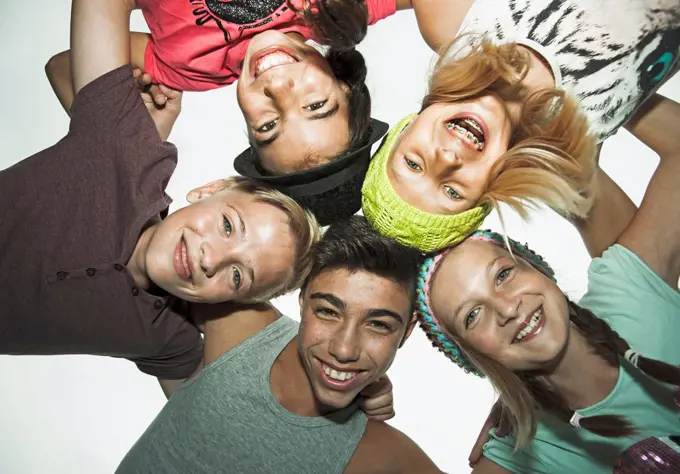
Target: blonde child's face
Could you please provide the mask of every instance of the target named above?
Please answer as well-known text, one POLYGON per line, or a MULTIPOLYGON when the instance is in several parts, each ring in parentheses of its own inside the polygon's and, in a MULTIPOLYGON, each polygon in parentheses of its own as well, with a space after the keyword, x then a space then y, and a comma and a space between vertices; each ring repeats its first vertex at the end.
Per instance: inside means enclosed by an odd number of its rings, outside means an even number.
POLYGON ((251 144, 257 152, 264 169, 274 174, 288 174, 322 165, 345 150, 349 142, 347 86, 335 77, 326 60, 316 49, 304 43, 301 39, 270 30, 256 36, 250 43, 244 60, 243 69, 237 85, 237 99, 246 121, 251 144))
POLYGON ((235 300, 245 301, 286 280, 295 264, 295 244, 290 228, 289 218, 283 211, 270 204, 261 202, 248 193, 228 189, 217 190, 208 185, 198 190, 198 199, 189 198, 193 203, 174 212, 158 224, 149 242, 145 257, 146 270, 149 277, 155 284, 171 294, 188 301, 202 303, 213 303, 235 300))
POLYGON ((567 347, 569 336, 569 314, 565 296, 555 283, 520 257, 513 258, 505 248, 485 241, 469 239, 456 247, 445 256, 431 281, 432 285, 430 294, 432 309, 447 332, 466 342, 473 349, 494 359, 509 369, 519 371, 542 369, 552 366, 567 347))
POLYGON ((510 117, 504 104, 496 94, 489 94, 468 102, 434 104, 424 110, 407 126, 388 160, 387 173, 392 186, 400 197, 409 204, 426 212, 437 214, 456 214, 475 207, 485 190, 491 168, 508 149, 512 133, 510 117))

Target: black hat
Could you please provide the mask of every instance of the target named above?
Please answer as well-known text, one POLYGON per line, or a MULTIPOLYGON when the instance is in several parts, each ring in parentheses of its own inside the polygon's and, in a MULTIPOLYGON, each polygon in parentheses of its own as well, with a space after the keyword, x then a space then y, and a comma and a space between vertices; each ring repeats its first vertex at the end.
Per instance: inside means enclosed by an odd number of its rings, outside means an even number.
POLYGON ((308 209, 314 214, 321 225, 327 225, 355 214, 361 208, 361 190, 371 157, 371 146, 387 132, 389 125, 376 119, 371 119, 369 137, 361 147, 322 166, 285 175, 271 175, 262 169, 256 152, 250 147, 234 159, 234 168, 240 175, 264 182, 296 200, 300 205, 308 209))

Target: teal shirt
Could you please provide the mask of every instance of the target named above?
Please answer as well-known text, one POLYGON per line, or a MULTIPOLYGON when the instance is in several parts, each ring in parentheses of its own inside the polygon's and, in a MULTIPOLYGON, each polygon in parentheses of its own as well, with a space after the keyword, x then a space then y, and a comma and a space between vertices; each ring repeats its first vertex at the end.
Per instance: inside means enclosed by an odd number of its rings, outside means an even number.
MULTIPOLYGON (((581 473, 586 474, 611 473, 620 456, 633 445, 649 438, 658 438, 655 442, 671 452, 680 451, 680 446, 669 439, 669 435, 680 435, 680 411, 674 402, 673 387, 658 382, 647 376, 624 360, 621 365, 620 375, 614 390, 602 401, 578 412, 585 416, 613 414, 626 416, 641 431, 634 436, 622 438, 604 438, 570 426, 548 414, 542 414, 534 440, 520 451, 513 453, 515 439, 511 436, 499 438, 492 431, 490 440, 484 447, 484 457, 515 473, 581 473)), ((579 304, 608 322, 636 351, 644 355, 674 364, 680 363, 680 294, 672 289, 632 252, 619 245, 613 245, 600 257, 593 260, 590 267, 588 291, 579 304)), ((676 453, 676 462, 680 462, 680 454, 676 453)))

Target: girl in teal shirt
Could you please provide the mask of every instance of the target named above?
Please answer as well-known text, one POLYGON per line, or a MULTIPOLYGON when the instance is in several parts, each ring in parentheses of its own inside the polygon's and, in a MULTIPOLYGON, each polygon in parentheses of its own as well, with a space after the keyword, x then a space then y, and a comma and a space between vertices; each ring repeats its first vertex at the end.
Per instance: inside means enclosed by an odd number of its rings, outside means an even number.
POLYGON ((680 383, 680 295, 677 290, 680 267, 680 138, 673 125, 680 117, 680 104, 657 96, 649 101, 628 128, 662 158, 652 178, 640 208, 630 223, 607 191, 595 205, 591 222, 578 228, 594 260, 590 266, 588 291, 578 304, 570 301, 558 287, 551 266, 525 246, 489 231, 478 231, 460 245, 429 256, 421 269, 417 305, 420 321, 432 343, 466 371, 488 377, 499 393, 500 425, 509 428, 509 435, 499 436, 494 429, 473 474, 517 473, 680 473, 680 407, 677 396, 680 383), (622 216, 615 225, 603 226, 598 216, 622 216))

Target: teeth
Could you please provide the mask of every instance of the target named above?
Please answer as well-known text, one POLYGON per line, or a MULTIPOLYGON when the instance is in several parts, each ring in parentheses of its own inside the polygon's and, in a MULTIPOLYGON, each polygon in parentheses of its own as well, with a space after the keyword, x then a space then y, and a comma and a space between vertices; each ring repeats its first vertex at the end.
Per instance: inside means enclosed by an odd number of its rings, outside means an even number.
POLYGON ((297 62, 293 57, 286 53, 281 51, 277 51, 266 55, 258 60, 255 69, 255 75, 257 76, 276 66, 287 64, 292 64, 297 62))
POLYGON ((542 313, 542 309, 540 309, 535 312, 530 321, 528 325, 518 333, 515 340, 521 340, 526 336, 531 333, 540 320, 542 313))
POLYGON ((192 273, 188 263, 188 249, 186 245, 186 242, 183 241, 182 246, 182 262, 186 271, 188 278, 191 279, 192 275, 192 273))
POLYGON ((332 369, 327 366, 323 365, 324 372, 331 378, 336 380, 343 381, 351 379, 358 373, 356 372, 343 372, 332 369))
POLYGON ((481 126, 474 120, 467 118, 455 123, 450 123, 448 127, 452 127, 454 131, 464 139, 473 145, 477 151, 483 151, 485 143, 483 139, 481 140, 467 128, 460 125, 457 123, 464 123, 468 127, 473 129, 478 132, 480 136, 484 136, 481 126))

